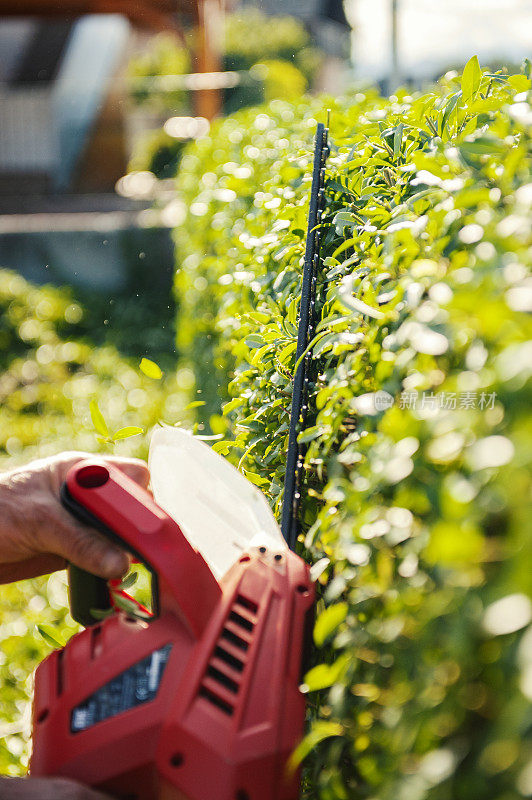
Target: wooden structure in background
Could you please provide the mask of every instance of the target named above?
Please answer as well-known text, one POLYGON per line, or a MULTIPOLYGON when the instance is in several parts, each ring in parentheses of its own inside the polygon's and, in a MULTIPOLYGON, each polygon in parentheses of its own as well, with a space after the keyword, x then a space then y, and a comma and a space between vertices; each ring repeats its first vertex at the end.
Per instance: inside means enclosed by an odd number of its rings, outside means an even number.
MULTIPOLYGON (((196 72, 217 72, 221 66, 221 29, 225 0, 0 0, 0 17, 58 17, 72 19, 88 14, 120 14, 126 17, 136 26, 154 29, 181 32, 183 18, 189 19, 198 31, 197 52, 193 54, 196 72)), ((196 113, 209 119, 213 118, 219 113, 221 106, 220 90, 214 88, 195 92, 196 113)))

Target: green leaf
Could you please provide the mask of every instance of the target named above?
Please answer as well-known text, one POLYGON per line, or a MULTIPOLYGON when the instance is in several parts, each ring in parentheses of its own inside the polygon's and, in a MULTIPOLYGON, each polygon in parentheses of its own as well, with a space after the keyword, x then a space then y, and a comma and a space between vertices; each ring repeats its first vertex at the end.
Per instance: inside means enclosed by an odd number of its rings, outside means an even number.
POLYGON ((280 352, 277 357, 280 363, 284 365, 288 363, 290 357, 297 347, 297 342, 294 341, 285 346, 280 352))
POLYGON ((222 412, 224 416, 243 405, 243 398, 237 397, 229 401, 223 405, 222 412))
POLYGON ((299 297, 295 296, 292 300, 288 307, 287 314, 287 319, 291 324, 296 325, 297 324, 297 320, 299 304, 299 297))
POLYGON ((404 126, 403 123, 400 123, 395 130, 393 144, 393 151, 394 161, 400 155, 401 151, 404 126))
POLYGON ((478 56, 474 55, 469 60, 465 66, 462 76, 461 85, 463 102, 467 105, 474 100, 479 89, 482 76, 482 74, 479 63, 478 56))
POLYGON ((325 428, 321 426, 313 426, 308 428, 298 436, 298 443, 307 443, 319 437, 325 432, 325 428))
POLYGON ((90 609, 90 613, 94 619, 102 621, 110 617, 115 613, 113 608, 105 609, 101 609, 93 608, 90 609))
POLYGON ((330 636, 335 632, 338 627, 346 618, 348 611, 348 606, 346 602, 341 602, 330 606, 323 611, 317 619, 314 629, 314 642, 320 648, 330 636))
POLYGON ((199 407, 206 405, 205 401, 201 400, 197 400, 191 402, 187 404, 183 410, 186 411, 199 407))
POLYGON ((357 221, 355 216, 353 213, 345 211, 340 211, 334 216, 333 224, 335 227, 337 235, 342 235, 344 230, 346 227, 353 228, 356 224, 357 221))
POLYGON ((359 239, 357 237, 353 237, 346 240, 339 245, 332 254, 332 258, 335 258, 350 247, 355 245, 359 239))
POLYGON ((163 372, 157 364, 151 360, 146 358, 142 358, 139 367, 140 369, 146 376, 155 380, 160 380, 163 376, 163 372))
POLYGON ((113 440, 120 440, 124 439, 144 433, 143 429, 137 426, 127 426, 122 428, 115 432, 112 436, 113 440))
POLYGON ((263 337, 258 334, 253 334, 246 337, 245 342, 247 346, 251 349, 263 347, 266 343, 263 337))
POLYGON ((94 397, 90 402, 90 414, 95 429, 100 435, 106 439, 109 439, 109 430, 104 418, 98 406, 97 400, 94 397))
POLYGON ((134 585, 138 577, 138 572, 132 572, 124 577, 119 587, 120 590, 125 590, 129 588, 134 585))
POLYGON ((304 677, 304 685, 308 691, 319 691, 332 686, 339 681, 344 672, 347 665, 351 659, 350 654, 344 653, 332 664, 321 664, 311 669, 304 677))
POLYGON ((380 310, 368 305, 363 301, 346 291, 339 291, 339 298, 343 305, 352 310, 371 317, 375 319, 381 319, 385 316, 380 310))
POLYGON ((509 76, 508 81, 514 90, 519 93, 530 90, 531 84, 530 78, 525 75, 521 74, 517 74, 515 75, 509 76))
POLYGON ((313 353, 315 357, 319 356, 324 352, 332 345, 339 341, 341 334, 337 332, 333 332, 326 334, 317 342, 313 348, 313 353))
POLYGON ((343 735, 344 730, 341 724, 337 722, 319 720, 313 724, 311 731, 305 737, 297 747, 291 756, 288 763, 288 768, 292 771, 298 768, 302 761, 323 741, 329 738, 343 735))
POLYGON ((142 612, 134 601, 120 595, 116 594, 113 599, 114 604, 120 609, 130 616, 140 619, 147 619, 151 616, 142 612))
POLYGON ((481 559, 484 541, 481 533, 473 523, 460 523, 441 520, 434 525, 431 532, 430 540, 425 551, 425 557, 429 563, 436 564, 447 567, 477 563, 481 559))
POLYGON ((46 642, 50 645, 55 648, 61 648, 65 646, 66 642, 61 636, 57 630, 57 629, 49 625, 40 624, 37 625, 37 629, 40 634, 46 642))
POLYGON ((452 113, 457 106, 462 93, 457 92, 450 97, 446 104, 444 113, 441 120, 440 131, 441 137, 446 128, 452 113))
POLYGON ((460 143, 459 148, 462 153, 477 155, 488 155, 500 153, 504 153, 507 149, 501 141, 491 136, 481 136, 473 140, 460 143))

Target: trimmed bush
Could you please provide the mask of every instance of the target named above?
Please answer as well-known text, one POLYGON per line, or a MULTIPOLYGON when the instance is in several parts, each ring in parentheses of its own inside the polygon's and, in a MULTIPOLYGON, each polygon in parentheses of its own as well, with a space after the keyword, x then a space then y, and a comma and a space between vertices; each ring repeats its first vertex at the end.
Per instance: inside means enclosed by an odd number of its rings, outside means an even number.
POLYGON ((308 445, 305 464, 304 530, 300 543, 322 570, 314 666, 306 676, 313 725, 295 758, 306 758, 304 797, 330 800, 413 798, 518 798, 532 791, 530 736, 532 641, 531 423, 529 414, 532 361, 531 285, 532 131, 530 73, 512 76, 482 73, 473 58, 460 78, 451 74, 428 94, 413 97, 402 92, 388 101, 366 91, 344 101, 289 104, 279 102, 229 118, 184 154, 178 185, 190 213, 175 235, 178 255, 179 341, 208 407, 215 433, 230 423, 230 435, 214 446, 236 462, 279 511, 283 482, 309 187, 310 144, 315 124, 330 104, 333 148, 329 163, 317 334, 311 345, 315 370, 310 406, 314 411, 299 439, 308 445))

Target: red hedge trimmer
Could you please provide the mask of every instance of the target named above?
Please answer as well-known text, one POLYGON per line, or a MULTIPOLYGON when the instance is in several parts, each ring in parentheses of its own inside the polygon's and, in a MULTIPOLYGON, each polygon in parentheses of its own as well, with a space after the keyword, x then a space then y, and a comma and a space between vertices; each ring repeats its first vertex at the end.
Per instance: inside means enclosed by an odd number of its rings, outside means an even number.
MULTIPOLYGON (((81 462, 70 470, 61 494, 64 506, 76 517, 126 549, 150 570, 152 578, 152 612, 104 614, 117 604, 106 581, 69 567, 71 615, 87 628, 41 662, 35 678, 32 776, 63 776, 77 779, 123 800, 295 800, 299 793, 299 776, 287 768, 287 760, 304 733, 305 699, 299 688, 306 665, 305 652, 311 641, 315 592, 308 565, 292 551, 297 537, 297 511, 303 455, 297 443, 297 428, 304 416, 309 357, 302 360, 295 376, 283 514, 282 534, 263 495, 217 453, 182 430, 162 427, 153 434, 150 451, 150 468, 154 498, 116 468, 93 459, 81 462)), ((297 358, 301 356, 310 341, 319 250, 319 233, 327 142, 327 129, 318 125, 301 306, 297 358)), ((121 591, 121 600, 135 609, 135 601, 121 591)))

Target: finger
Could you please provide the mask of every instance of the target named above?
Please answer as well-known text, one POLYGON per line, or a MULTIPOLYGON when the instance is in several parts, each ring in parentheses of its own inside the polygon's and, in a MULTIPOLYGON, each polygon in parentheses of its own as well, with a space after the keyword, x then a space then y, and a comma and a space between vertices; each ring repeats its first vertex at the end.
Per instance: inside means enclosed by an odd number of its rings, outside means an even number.
POLYGON ((128 553, 111 543, 93 529, 75 522, 68 517, 67 512, 63 512, 65 518, 60 517, 61 526, 56 527, 56 538, 57 544, 54 550, 66 560, 87 571, 107 579, 120 578, 127 572, 130 563, 128 553))
POLYGON ((64 558, 54 554, 43 554, 17 562, 13 562, 5 564, 0 564, 0 584, 13 582, 48 574, 66 567, 66 562, 64 558))
POLYGON ((81 461, 87 459, 96 459, 116 466, 120 469, 142 487, 147 488, 149 481, 149 471, 146 463, 140 459, 114 456, 101 456, 83 452, 74 451, 72 452, 66 452, 53 459, 53 467, 51 477, 53 481, 53 490, 58 492, 70 469, 81 461))

